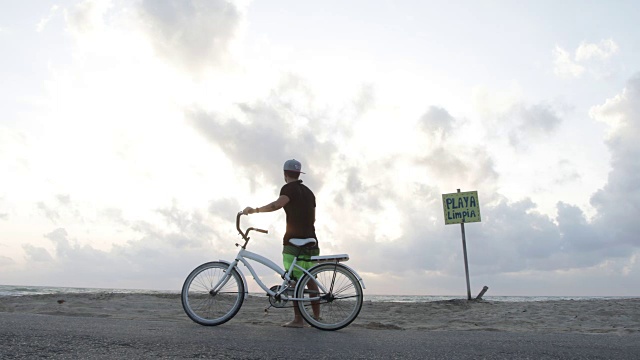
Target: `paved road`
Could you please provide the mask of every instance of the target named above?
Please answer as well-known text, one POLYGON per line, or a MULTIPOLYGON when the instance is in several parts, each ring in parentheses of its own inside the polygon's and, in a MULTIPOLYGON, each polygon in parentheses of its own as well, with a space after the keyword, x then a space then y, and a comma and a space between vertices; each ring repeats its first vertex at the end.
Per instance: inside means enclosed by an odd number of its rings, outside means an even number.
POLYGON ((351 327, 335 332, 324 332, 312 328, 294 329, 266 326, 257 326, 231 322, 217 327, 203 327, 189 321, 180 322, 125 320, 118 319, 38 315, 18 313, 0 313, 0 359, 54 358, 59 359, 132 359, 140 358, 193 359, 278 359, 297 358, 320 359, 552 359, 638 359, 640 355, 640 334, 624 335, 601 335, 447 331, 443 332, 384 330, 374 330, 351 327))

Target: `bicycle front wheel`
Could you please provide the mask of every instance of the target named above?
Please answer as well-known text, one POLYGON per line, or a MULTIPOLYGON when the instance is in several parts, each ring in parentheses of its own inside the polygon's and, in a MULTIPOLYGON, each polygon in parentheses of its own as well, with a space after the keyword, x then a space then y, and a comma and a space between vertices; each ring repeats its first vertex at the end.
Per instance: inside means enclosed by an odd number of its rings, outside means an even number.
POLYGON ((300 280, 296 294, 296 298, 304 298, 309 300, 296 302, 303 318, 312 326, 322 330, 337 330, 345 327, 355 320, 361 309, 363 302, 363 292, 359 281, 349 269, 340 264, 322 264, 314 267, 309 270, 311 277, 305 274, 300 280), (314 297, 319 300, 311 301, 314 297))
POLYGON ((229 264, 221 262, 209 262, 198 267, 190 273, 183 285, 181 296, 183 308, 186 313, 192 320, 201 325, 210 326, 223 324, 233 318, 241 308, 244 297, 244 284, 240 274, 235 268, 227 274, 229 264), (218 290, 213 289, 223 278, 226 283, 218 290))

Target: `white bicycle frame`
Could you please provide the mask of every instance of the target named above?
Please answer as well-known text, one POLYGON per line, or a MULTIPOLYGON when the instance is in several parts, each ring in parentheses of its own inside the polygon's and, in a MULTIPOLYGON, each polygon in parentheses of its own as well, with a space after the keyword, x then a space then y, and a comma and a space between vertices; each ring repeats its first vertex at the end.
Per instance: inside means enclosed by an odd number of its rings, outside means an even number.
MULTIPOLYGON (((226 275, 221 278, 212 290, 215 294, 224 287, 231 277, 232 272, 235 268, 242 278, 245 289, 245 294, 249 293, 245 277, 238 267, 238 263, 241 262, 249 269, 254 279, 258 284, 269 296, 280 297, 284 296, 284 299, 298 301, 316 301, 320 300, 325 296, 318 296, 311 298, 299 298, 291 297, 286 293, 289 288, 292 273, 294 269, 298 269, 308 276, 318 287, 319 293, 326 294, 333 289, 327 290, 311 273, 297 264, 297 256, 293 261, 288 272, 272 261, 258 254, 245 250, 250 238, 248 235, 250 231, 255 231, 267 234, 267 231, 251 227, 243 231, 240 227, 240 218, 244 212, 239 212, 236 217, 236 229, 245 241, 244 245, 235 244, 241 247, 234 261, 230 262, 223 260, 219 261, 228 265, 226 275), (267 287, 262 281, 247 259, 253 260, 264 265, 277 273, 283 278, 283 282, 278 291, 276 292, 267 287)), ((339 262, 348 260, 348 255, 343 254, 341 255, 314 256, 315 260, 321 262, 335 262, 337 267, 339 262)), ((362 278, 352 269, 346 265, 340 264, 340 267, 345 268, 357 278, 363 288, 365 288, 362 278)), ((298 293, 300 282, 297 282, 294 290, 294 294, 298 293)))
MULTIPOLYGON (((305 298, 300 298, 290 297, 286 294, 293 270, 296 268, 300 270, 314 281, 322 293, 327 293, 327 289, 322 286, 307 270, 296 264, 298 258, 295 258, 289 270, 286 271, 278 265, 269 259, 245 249, 241 248, 235 260, 229 264, 227 271, 227 276, 223 277, 212 289, 217 292, 227 283, 231 276, 231 272, 234 268, 244 277, 237 266, 240 261, 248 268, 258 285, 271 296, 283 296, 284 299, 296 301, 316 301, 321 299, 321 297, 305 298), (247 259, 250 259, 266 266, 282 276, 284 281, 278 292, 274 292, 265 285, 247 259)), ((296 294, 300 282, 298 282, 294 291, 296 294)))

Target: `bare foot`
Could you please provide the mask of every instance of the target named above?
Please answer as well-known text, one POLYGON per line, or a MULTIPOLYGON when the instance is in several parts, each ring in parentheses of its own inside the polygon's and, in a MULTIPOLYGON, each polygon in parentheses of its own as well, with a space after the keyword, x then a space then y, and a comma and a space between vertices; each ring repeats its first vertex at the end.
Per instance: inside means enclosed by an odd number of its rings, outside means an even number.
POLYGON ((283 327, 296 328, 302 328, 304 327, 304 323, 302 322, 291 321, 291 322, 286 323, 282 325, 283 327))

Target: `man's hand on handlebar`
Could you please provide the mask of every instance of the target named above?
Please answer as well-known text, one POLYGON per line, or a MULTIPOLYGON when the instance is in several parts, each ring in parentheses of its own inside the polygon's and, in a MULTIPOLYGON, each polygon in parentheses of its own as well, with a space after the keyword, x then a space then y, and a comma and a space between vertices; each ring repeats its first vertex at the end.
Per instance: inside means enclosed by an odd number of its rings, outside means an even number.
POLYGON ((256 213, 256 209, 251 207, 247 207, 242 211, 243 215, 247 215, 251 214, 256 213))

